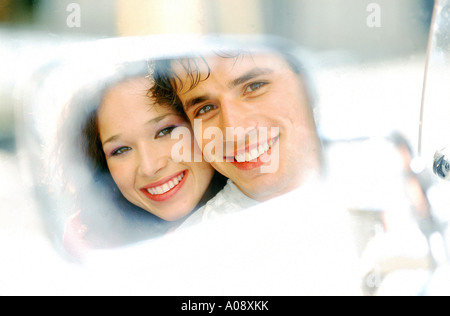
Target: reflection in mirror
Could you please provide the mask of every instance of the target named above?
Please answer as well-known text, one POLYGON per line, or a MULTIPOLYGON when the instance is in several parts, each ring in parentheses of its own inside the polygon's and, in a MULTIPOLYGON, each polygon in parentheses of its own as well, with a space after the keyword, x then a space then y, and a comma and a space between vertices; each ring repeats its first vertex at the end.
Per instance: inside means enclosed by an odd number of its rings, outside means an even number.
MULTIPOLYGON (((308 60, 300 58, 302 50, 279 39, 197 39, 195 50, 180 52, 179 42, 152 38, 110 40, 70 46, 65 56, 52 59, 37 70, 24 87, 22 107, 19 113, 19 143, 25 153, 43 217, 53 241, 64 256, 95 266, 113 262, 124 265, 124 256, 113 250, 131 251, 139 264, 148 264, 148 256, 159 255, 151 261, 155 269, 163 267, 170 272, 170 262, 184 262, 175 271, 188 278, 199 268, 209 273, 201 263, 206 261, 213 266, 235 266, 235 261, 256 269, 248 277, 254 281, 252 287, 258 287, 262 280, 254 279, 266 269, 276 270, 278 258, 292 267, 269 278, 284 285, 287 291, 336 292, 360 292, 355 272, 356 258, 345 211, 322 198, 325 189, 321 178, 323 157, 314 111, 315 95, 312 82, 308 75, 308 60), (321 254, 305 260, 302 254, 314 252, 321 254), (262 265, 256 264, 260 256, 267 257, 262 265), (322 266, 311 276, 311 269, 318 264, 322 266), (296 269, 299 260, 304 262, 303 268, 296 269), (111 50, 119 52, 113 56, 106 54, 111 50), (312 285, 304 288, 302 280, 312 285)), ((232 269, 225 272, 230 282, 240 275, 231 278, 232 269)), ((197 281, 198 291, 202 288, 207 279, 197 281)))
MULTIPOLYGON (((162 68, 167 60, 143 57, 126 52, 110 60, 84 59, 76 54, 65 60, 54 60, 35 72, 28 87, 21 118, 21 141, 42 147, 42 152, 28 149, 29 163, 49 227, 66 250, 77 255, 84 248, 110 248, 161 235, 176 228, 196 209, 195 218, 204 217, 213 209, 211 217, 237 211, 295 190, 319 172, 321 156, 320 144, 313 115, 313 94, 309 86, 306 70, 293 53, 287 51, 280 40, 271 39, 271 48, 262 53, 252 53, 265 47, 259 43, 256 49, 248 45, 248 51, 220 42, 200 58, 211 73, 201 74, 198 88, 208 91, 201 85, 209 84, 224 72, 231 72, 226 80, 237 98, 233 101, 246 100, 230 111, 241 118, 229 125, 229 117, 221 117, 228 109, 219 112, 218 125, 206 117, 194 121, 193 110, 198 117, 199 109, 184 110, 183 95, 178 96, 176 89, 165 91, 160 88, 171 85, 171 78, 166 78, 162 68), (208 142, 208 133, 214 129, 218 132, 213 141, 208 142), (252 104, 260 104, 259 113, 251 109, 252 104), (226 205, 225 210, 215 210, 216 205, 226 205), (302 140, 303 146, 292 146, 298 140, 302 140), (65 85, 60 84, 61 78, 66 78, 65 85), (222 52, 207 57, 213 51, 222 52), (209 201, 220 190, 220 195, 209 201), (297 118, 293 122, 285 118, 297 118), (223 191, 226 179, 230 179, 223 191), (208 207, 201 207, 208 202, 208 207)), ((117 44, 106 41, 98 44, 104 51, 117 44)), ((142 39, 141 46, 145 47, 149 44, 142 39)), ((182 61, 185 57, 172 60, 182 61)))

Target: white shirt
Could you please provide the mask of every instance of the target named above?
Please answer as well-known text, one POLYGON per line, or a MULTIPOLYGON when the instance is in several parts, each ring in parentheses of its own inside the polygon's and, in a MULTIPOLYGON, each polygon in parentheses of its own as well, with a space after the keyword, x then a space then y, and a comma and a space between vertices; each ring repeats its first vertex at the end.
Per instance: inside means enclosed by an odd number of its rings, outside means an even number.
POLYGON ((102 273, 107 281, 111 275, 111 269, 104 273, 105 266, 118 265, 123 272, 120 276, 124 280, 133 280, 129 289, 135 291, 140 285, 150 295, 244 295, 360 295, 359 263, 354 251, 354 243, 351 238, 351 231, 346 224, 345 215, 332 200, 328 189, 317 183, 311 183, 279 197, 259 203, 243 195, 233 183, 229 182, 224 189, 203 208, 194 214, 192 220, 206 220, 200 224, 122 250, 118 253, 102 252, 100 256, 90 261, 90 271, 95 271, 95 277, 102 273), (134 264, 133 269, 126 269, 130 263, 134 264), (242 210, 251 203, 256 205, 242 210))
POLYGON ((213 198, 207 202, 204 206, 200 208, 191 215, 185 221, 178 229, 183 229, 206 221, 215 219, 224 215, 239 212, 250 207, 258 205, 259 202, 250 198, 240 191, 236 185, 229 179, 227 183, 221 191, 213 198))

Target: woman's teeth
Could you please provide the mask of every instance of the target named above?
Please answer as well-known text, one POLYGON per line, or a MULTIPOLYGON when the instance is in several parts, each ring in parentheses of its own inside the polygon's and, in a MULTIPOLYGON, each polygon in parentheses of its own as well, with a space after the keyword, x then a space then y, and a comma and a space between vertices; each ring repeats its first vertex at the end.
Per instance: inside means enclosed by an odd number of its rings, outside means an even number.
POLYGON ((255 160, 265 153, 272 147, 276 140, 276 138, 273 138, 268 144, 267 142, 261 145, 257 148, 252 149, 250 152, 246 152, 239 154, 234 157, 237 162, 249 162, 255 160))
POLYGON ((169 181, 162 185, 157 187, 147 189, 148 193, 152 194, 153 195, 160 195, 165 193, 169 191, 179 184, 184 177, 184 171, 182 174, 177 177, 175 177, 169 181))

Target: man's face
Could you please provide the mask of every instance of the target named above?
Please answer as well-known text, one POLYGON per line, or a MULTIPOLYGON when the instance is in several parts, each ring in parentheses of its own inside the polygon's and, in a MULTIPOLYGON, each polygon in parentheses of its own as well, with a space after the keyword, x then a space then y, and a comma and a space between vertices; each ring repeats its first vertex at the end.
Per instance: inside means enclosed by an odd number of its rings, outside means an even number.
POLYGON ((230 179, 249 197, 262 201, 289 192, 302 184, 311 171, 316 171, 319 163, 320 149, 313 117, 301 79, 283 58, 275 55, 251 55, 247 54, 232 58, 213 56, 195 61, 199 69, 201 80, 195 87, 191 89, 192 74, 188 74, 182 65, 188 61, 173 64, 173 68, 181 82, 176 82, 180 88, 178 94, 187 115, 196 132, 196 140, 200 144, 206 158, 206 146, 211 143, 211 137, 207 132, 210 128, 220 129, 224 138, 219 140, 224 159, 216 159, 211 162, 214 168, 230 179), (269 172, 262 172, 263 168, 276 162, 276 166, 269 172), (197 129, 201 119, 201 131, 197 129), (230 138, 230 130, 236 134, 230 138))

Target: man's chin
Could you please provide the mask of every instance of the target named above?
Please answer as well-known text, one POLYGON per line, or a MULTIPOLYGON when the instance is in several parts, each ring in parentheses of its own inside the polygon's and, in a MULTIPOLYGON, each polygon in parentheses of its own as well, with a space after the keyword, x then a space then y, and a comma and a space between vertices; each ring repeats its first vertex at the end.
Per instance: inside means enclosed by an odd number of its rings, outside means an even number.
POLYGON ((235 182, 238 188, 245 194, 255 200, 262 202, 266 201, 283 194, 286 184, 280 180, 281 175, 273 174, 263 174, 259 173, 258 175, 249 179, 242 179, 242 178, 235 182))

